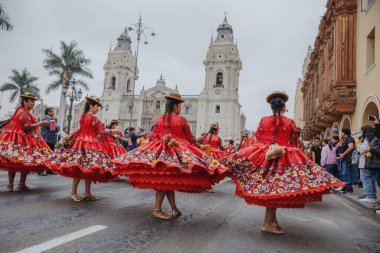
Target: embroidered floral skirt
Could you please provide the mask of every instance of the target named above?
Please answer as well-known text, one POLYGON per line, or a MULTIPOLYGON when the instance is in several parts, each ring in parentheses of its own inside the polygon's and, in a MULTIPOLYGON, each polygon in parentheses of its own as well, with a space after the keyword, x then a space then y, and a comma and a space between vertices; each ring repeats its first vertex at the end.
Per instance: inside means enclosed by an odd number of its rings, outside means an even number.
POLYGON ((329 194, 329 188, 343 186, 344 184, 330 174, 323 168, 317 165, 314 165, 304 153, 296 148, 290 147, 285 147, 287 153, 278 160, 265 161, 265 153, 269 147, 259 144, 255 144, 244 149, 221 160, 223 164, 231 168, 232 172, 232 178, 236 185, 236 195, 244 199, 248 204, 252 204, 269 207, 284 208, 302 208, 307 203, 321 201, 323 194, 329 194))
POLYGON ((68 177, 89 180, 96 182, 107 182, 113 179, 114 175, 112 174, 113 166, 111 162, 111 156, 103 151, 87 149, 72 149, 60 148, 55 152, 51 158, 51 163, 53 167, 53 170, 63 176, 68 177))
POLYGON ((179 191, 183 192, 196 193, 211 189, 212 185, 218 182, 225 177, 229 169, 218 161, 203 155, 202 151, 194 147, 187 145, 181 145, 170 147, 166 146, 162 140, 154 140, 146 144, 111 161, 115 164, 114 174, 128 176, 129 183, 134 187, 145 189, 153 189, 159 191, 179 191))
POLYGON ((48 158, 53 153, 50 149, 40 136, 36 133, 32 133, 28 135, 20 133, 16 131, 5 131, 0 136, 0 170, 4 170, 14 172, 41 172, 45 170, 50 169, 51 166, 48 158))

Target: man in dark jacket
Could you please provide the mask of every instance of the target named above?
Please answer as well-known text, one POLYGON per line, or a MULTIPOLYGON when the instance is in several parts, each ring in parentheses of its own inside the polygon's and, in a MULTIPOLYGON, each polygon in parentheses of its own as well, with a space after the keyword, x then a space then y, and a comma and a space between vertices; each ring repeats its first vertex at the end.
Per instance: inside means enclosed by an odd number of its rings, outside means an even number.
POLYGON ((346 194, 352 194, 353 192, 352 183, 353 185, 353 174, 352 157, 352 153, 354 149, 355 140, 351 137, 351 130, 347 128, 342 128, 341 139, 341 143, 339 149, 339 158, 341 171, 341 175, 342 179, 346 184, 341 191, 346 194))
MULTIPOLYGON (((54 124, 54 129, 51 129, 51 125, 50 124, 46 126, 41 126, 41 130, 42 136, 47 144, 50 148, 53 152, 54 151, 57 140, 57 136, 60 129, 59 125, 54 124)), ((51 108, 49 107, 45 109, 45 114, 41 119, 41 121, 50 121, 48 122, 55 120, 54 117, 55 111, 51 108)), ((55 174, 51 171, 49 170, 45 173, 50 174, 55 174)), ((43 172, 42 172, 38 174, 41 175, 47 175, 43 172)))

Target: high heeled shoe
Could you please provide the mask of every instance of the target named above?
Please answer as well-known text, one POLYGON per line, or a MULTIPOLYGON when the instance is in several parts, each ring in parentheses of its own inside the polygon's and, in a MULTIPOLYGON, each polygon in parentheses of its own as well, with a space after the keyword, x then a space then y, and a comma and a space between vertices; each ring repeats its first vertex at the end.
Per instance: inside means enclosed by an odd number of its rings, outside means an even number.
POLYGON ((182 214, 177 208, 173 209, 172 210, 172 216, 170 217, 175 218, 180 217, 182 214))
POLYGON ((286 233, 283 230, 276 227, 274 227, 270 225, 262 225, 261 230, 261 232, 266 233, 268 233, 278 235, 283 235, 286 233))
POLYGON ((13 192, 13 184, 8 184, 6 190, 6 192, 13 192))
POLYGON ((153 213, 151 214, 156 218, 157 218, 165 220, 170 220, 172 217, 171 216, 164 213, 164 211, 163 213, 161 209, 154 209, 153 213))
POLYGON ((90 201, 95 201, 99 199, 91 194, 89 194, 85 192, 84 191, 83 200, 90 201))
POLYGON ((76 202, 80 202, 81 201, 79 197, 77 197, 79 196, 75 194, 71 194, 71 196, 70 196, 73 201, 76 202))
POLYGON ((17 187, 17 189, 26 191, 30 191, 33 190, 24 183, 19 183, 17 187))

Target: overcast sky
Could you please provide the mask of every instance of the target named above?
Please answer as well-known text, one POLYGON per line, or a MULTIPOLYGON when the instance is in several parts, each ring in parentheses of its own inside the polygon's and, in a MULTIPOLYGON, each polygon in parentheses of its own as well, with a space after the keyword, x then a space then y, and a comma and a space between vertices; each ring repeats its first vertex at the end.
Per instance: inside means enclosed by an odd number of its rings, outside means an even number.
MULTIPOLYGON (((288 116, 293 117, 293 105, 297 79, 301 76, 301 69, 308 45, 313 44, 318 32, 318 25, 325 10, 326 0, 228 0, 194 0, 190 1, 168 0, 64 0, 59 1, 49 0, 1 0, 3 7, 11 19, 14 28, 12 32, 0 31, 0 84, 7 82, 13 68, 19 70, 26 68, 35 76, 39 77, 38 84, 44 92, 47 84, 54 80, 43 67, 44 55, 41 48, 51 48, 59 53, 59 42, 63 40, 68 43, 73 40, 77 41, 79 47, 92 62, 89 67, 94 75, 94 79, 87 81, 90 87, 89 94, 101 95, 104 77, 103 65, 106 61, 110 45, 115 46, 117 37, 123 32, 124 28, 138 21, 138 15, 141 14, 144 24, 153 28, 157 36, 149 39, 149 45, 140 45, 139 62, 140 75, 136 88, 137 94, 144 84, 145 88, 153 87, 162 72, 168 86, 174 88, 176 84, 182 94, 191 95, 199 94, 204 87, 205 70, 202 62, 205 58, 212 32, 216 36, 216 29, 223 21, 225 11, 229 22, 233 28, 243 66, 240 75, 240 101, 243 111, 247 117, 247 129, 256 129, 259 119, 270 112, 264 97, 273 90, 286 90, 290 96, 288 116)), ((13 111, 15 105, 8 102, 9 94, 2 95, 0 117, 9 111, 13 111)), ((43 94, 45 102, 49 105, 58 105, 59 91, 47 95, 43 94)), ((131 33, 134 49, 136 37, 131 33)))

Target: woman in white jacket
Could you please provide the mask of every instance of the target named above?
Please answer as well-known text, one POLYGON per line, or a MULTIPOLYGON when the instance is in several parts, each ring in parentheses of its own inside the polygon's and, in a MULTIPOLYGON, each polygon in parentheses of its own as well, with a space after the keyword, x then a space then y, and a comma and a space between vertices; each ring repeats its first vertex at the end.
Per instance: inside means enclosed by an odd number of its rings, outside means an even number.
POLYGON ((360 138, 360 143, 357 148, 357 150, 360 154, 359 162, 358 167, 360 170, 360 178, 363 183, 363 195, 360 199, 360 201, 373 203, 375 202, 377 197, 376 194, 376 186, 374 178, 374 174, 372 170, 366 169, 365 164, 365 157, 364 155, 365 151, 369 145, 369 143, 367 139, 367 135, 370 131, 374 131, 372 127, 368 125, 361 127, 362 136, 360 138))

